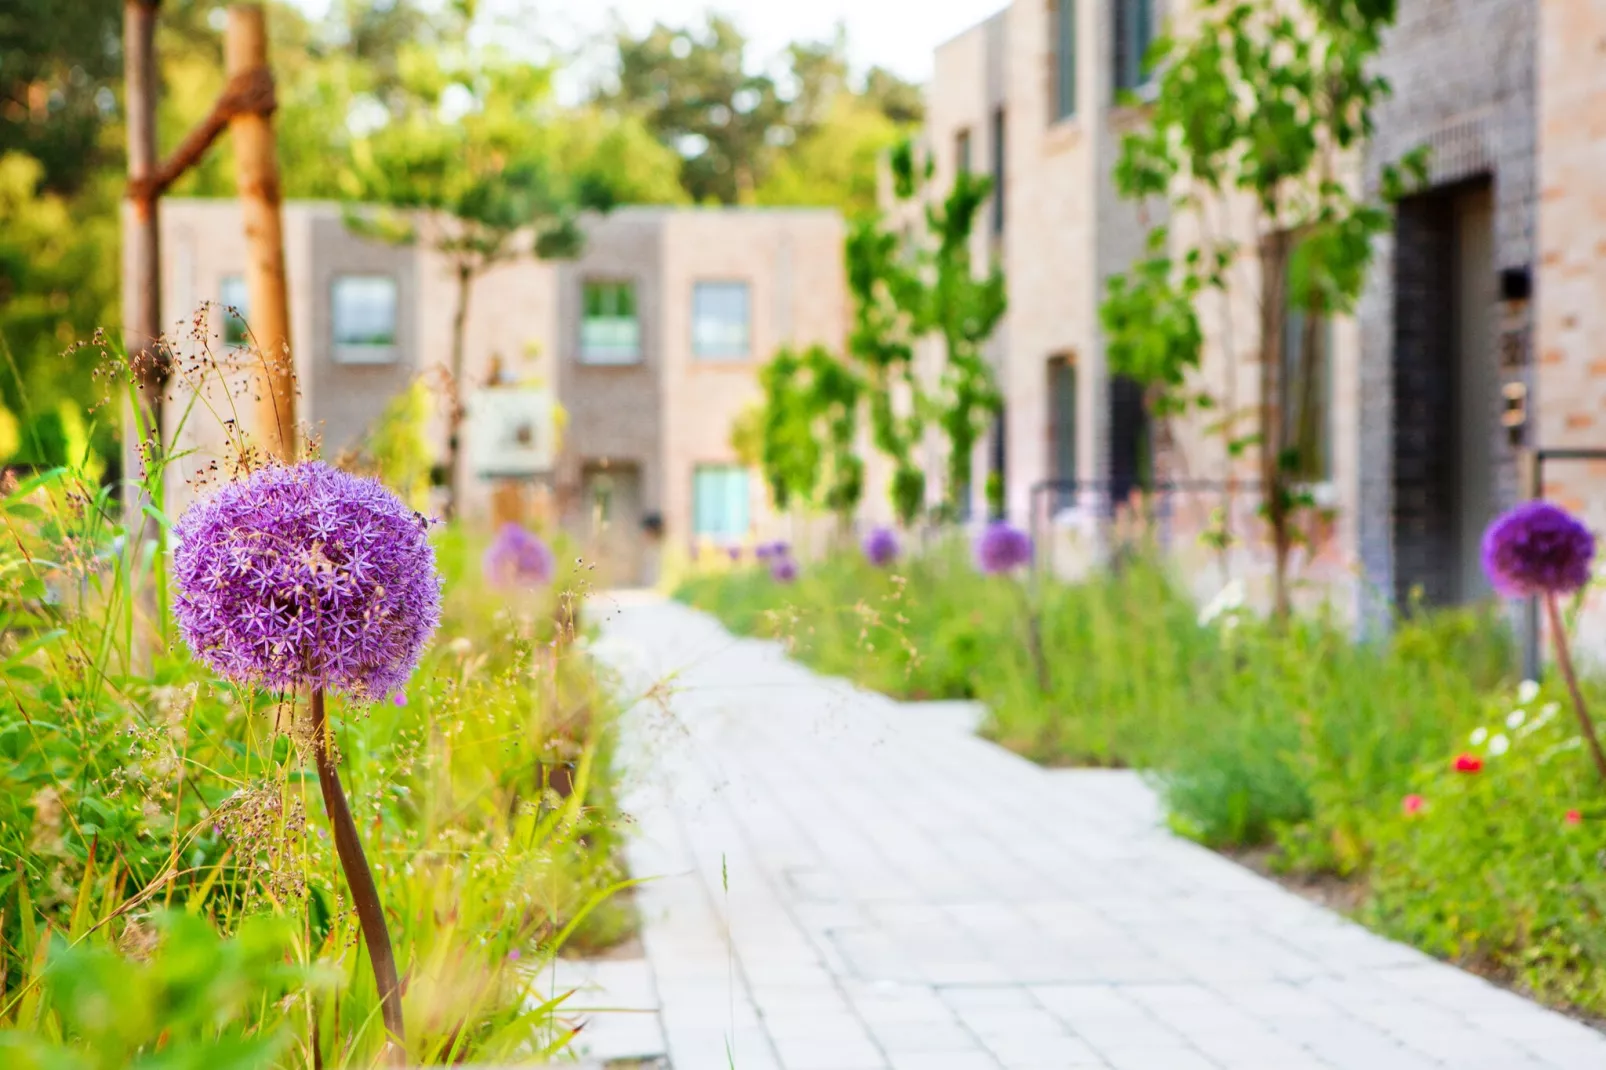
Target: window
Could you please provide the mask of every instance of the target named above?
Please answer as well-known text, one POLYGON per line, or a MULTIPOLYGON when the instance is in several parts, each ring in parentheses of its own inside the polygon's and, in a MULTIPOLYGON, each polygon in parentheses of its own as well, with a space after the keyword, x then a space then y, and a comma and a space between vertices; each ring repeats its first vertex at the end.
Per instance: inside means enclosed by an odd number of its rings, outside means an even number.
POLYGON ((586 281, 583 285, 583 312, 580 331, 580 357, 583 362, 599 364, 632 363, 640 359, 640 326, 637 314, 634 283, 627 281, 586 281))
POLYGON ((228 275, 221 278, 219 286, 219 313, 223 316, 222 329, 223 343, 228 347, 242 347, 249 344, 249 334, 245 317, 249 315, 248 291, 242 275, 228 275))
POLYGON ((725 542, 736 542, 745 538, 749 530, 749 475, 746 469, 729 465, 698 465, 694 472, 693 501, 693 523, 695 536, 725 542))
POLYGON ((1075 0, 1051 0, 1052 10, 1054 52, 1053 59, 1053 105, 1052 114, 1055 120, 1065 119, 1074 115, 1076 110, 1076 12, 1075 0))
POLYGON ((1279 400, 1282 422, 1282 443, 1291 464, 1291 474, 1300 481, 1317 484, 1332 480, 1331 413, 1332 397, 1331 322, 1327 317, 1310 309, 1293 290, 1292 257, 1286 291, 1288 301, 1282 350, 1281 388, 1279 400))
POLYGON ((1142 383, 1125 375, 1111 375, 1109 382, 1109 471, 1111 506, 1116 507, 1126 504, 1134 493, 1152 486, 1154 472, 1151 427, 1142 383))
POLYGON ((744 359, 750 354, 750 301, 748 285, 744 282, 698 282, 694 288, 693 331, 693 356, 708 359, 744 359))
POLYGON ((1005 214, 1005 201, 1006 125, 1005 110, 1001 107, 993 112, 991 145, 992 155, 992 227, 994 235, 1000 235, 1004 232, 1005 214))
POLYGON ((958 131, 955 136, 955 163, 956 173, 963 174, 969 174, 972 170, 971 137, 969 129, 965 128, 958 131))
POLYGON ((335 359, 343 363, 389 363, 395 359, 398 294, 395 278, 383 275, 347 275, 335 277, 332 290, 332 316, 335 359))
POLYGON ((1007 506, 1007 441, 1008 435, 1007 408, 1001 403, 992 430, 987 492, 989 519, 1003 519, 1007 506))
POLYGON ((1112 0, 1114 7, 1114 88, 1118 91, 1139 89, 1148 82, 1148 74, 1144 68, 1144 61, 1153 39, 1152 0, 1112 0))
POLYGON ((1068 483, 1077 480, 1077 451, 1076 447, 1077 399, 1076 366, 1069 356, 1058 356, 1048 362, 1048 378, 1050 457, 1051 478, 1056 481, 1068 483))

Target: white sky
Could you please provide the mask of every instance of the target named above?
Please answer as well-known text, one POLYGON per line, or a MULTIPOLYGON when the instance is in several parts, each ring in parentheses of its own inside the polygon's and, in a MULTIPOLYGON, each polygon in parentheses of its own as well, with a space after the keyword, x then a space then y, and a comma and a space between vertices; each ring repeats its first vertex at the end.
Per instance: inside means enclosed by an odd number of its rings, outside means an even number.
MULTIPOLYGON (((750 41, 754 60, 765 62, 792 40, 830 38, 838 21, 846 25, 850 56, 857 71, 877 64, 922 84, 929 77, 934 47, 1004 7, 1008 0, 714 0, 492 0, 482 0, 482 8, 534 7, 539 30, 564 49, 572 49, 593 36, 607 32, 615 15, 639 33, 657 20, 673 25, 702 24, 704 11, 713 10, 732 16, 750 41)), ((330 0, 290 0, 311 13, 326 12, 330 0)))

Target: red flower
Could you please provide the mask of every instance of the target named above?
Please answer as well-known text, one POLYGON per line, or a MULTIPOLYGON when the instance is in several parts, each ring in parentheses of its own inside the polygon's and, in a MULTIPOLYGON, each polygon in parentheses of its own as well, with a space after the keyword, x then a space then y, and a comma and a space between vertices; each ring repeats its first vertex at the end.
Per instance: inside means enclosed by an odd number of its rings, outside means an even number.
POLYGON ((1402 810, 1407 815, 1413 815, 1418 813, 1424 808, 1425 802, 1424 798, 1420 795, 1416 794, 1411 794, 1404 797, 1402 804, 1402 810))
POLYGON ((1565 820, 1568 825, 1577 825, 1581 824, 1583 819, 1581 812, 1577 809, 1569 809, 1565 815, 1565 820))
POLYGON ((1454 769, 1459 772, 1468 773, 1479 773, 1483 767, 1483 760, 1476 755, 1469 753, 1462 753, 1455 758, 1454 769))

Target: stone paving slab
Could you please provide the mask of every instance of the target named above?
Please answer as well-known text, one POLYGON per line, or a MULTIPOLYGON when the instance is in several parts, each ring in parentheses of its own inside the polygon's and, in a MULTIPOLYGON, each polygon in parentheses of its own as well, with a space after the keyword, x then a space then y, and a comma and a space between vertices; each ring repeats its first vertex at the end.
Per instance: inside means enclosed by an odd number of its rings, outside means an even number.
POLYGON ((976 713, 962 704, 902 704, 808 672, 772 643, 733 638, 708 616, 653 596, 621 594, 594 599, 598 654, 633 700, 622 752, 636 834, 629 849, 633 875, 657 877, 637 894, 663 1041, 673 1070, 1194 1070, 1470 1070, 1582 1070, 1606 1067, 1606 1036, 1415 951, 1383 939, 1162 828, 1154 795, 1130 772, 1045 770, 971 735, 976 713))

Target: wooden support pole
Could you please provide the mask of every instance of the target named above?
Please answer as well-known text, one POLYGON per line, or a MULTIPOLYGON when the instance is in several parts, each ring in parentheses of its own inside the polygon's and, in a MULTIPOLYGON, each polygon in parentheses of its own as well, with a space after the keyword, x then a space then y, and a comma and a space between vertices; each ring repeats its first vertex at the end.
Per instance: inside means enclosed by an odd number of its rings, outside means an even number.
MULTIPOLYGON (((249 299, 249 325, 262 360, 254 392, 256 411, 255 429, 262 448, 270 455, 287 463, 296 460, 296 386, 291 351, 281 212, 281 197, 271 105, 266 108, 234 110, 227 125, 234 147, 238 191, 247 246, 246 282, 249 299)), ((233 84, 262 83, 272 95, 264 10, 259 3, 237 3, 229 7, 225 38, 225 71, 233 84)))
POLYGON ((136 488, 150 459, 142 451, 140 427, 146 427, 154 443, 160 443, 162 399, 167 377, 166 359, 157 342, 161 335, 161 291, 158 201, 149 192, 159 166, 156 121, 157 76, 154 43, 158 0, 124 0, 125 100, 129 188, 123 232, 123 338, 132 376, 138 387, 137 411, 125 414, 122 462, 126 490, 124 501, 131 539, 144 530, 143 496, 136 488))

